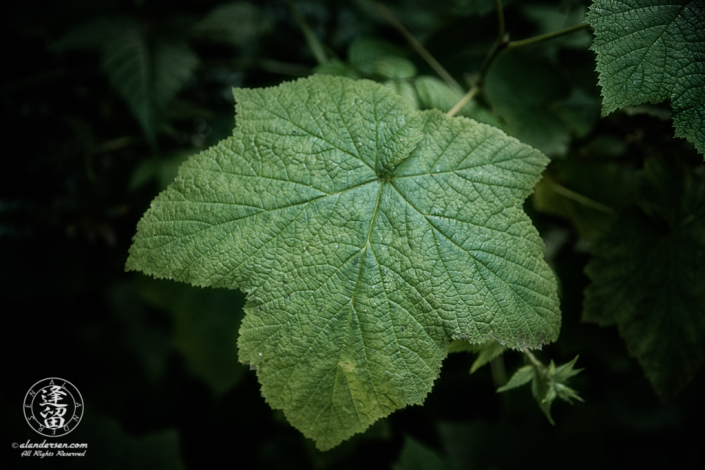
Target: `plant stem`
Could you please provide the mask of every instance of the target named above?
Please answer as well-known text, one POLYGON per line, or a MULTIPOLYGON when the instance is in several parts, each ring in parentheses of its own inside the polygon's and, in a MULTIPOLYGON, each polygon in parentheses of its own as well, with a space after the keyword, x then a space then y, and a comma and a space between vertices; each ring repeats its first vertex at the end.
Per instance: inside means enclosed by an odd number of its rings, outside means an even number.
POLYGON ((539 361, 533 354, 530 350, 526 349, 523 349, 523 353, 525 354, 532 364, 535 367, 542 372, 546 369, 545 368, 544 364, 539 361))
POLYGON ((553 191, 563 196, 587 207, 595 209, 606 214, 612 215, 616 213, 614 209, 608 206, 593 200, 583 195, 569 189, 549 179, 545 180, 550 186, 553 191))
POLYGON ((374 4, 382 15, 407 41, 411 46, 434 70, 446 83, 454 89, 462 93, 464 90, 452 76, 447 71, 425 48, 393 15, 384 5, 379 2, 375 1, 374 4))
POLYGON ((446 114, 447 116, 452 117, 456 115, 467 103, 471 101, 474 97, 480 90, 480 88, 476 82, 471 88, 461 99, 459 102, 454 105, 452 109, 449 110, 446 114))
MULTIPOLYGON (((581 24, 561 30, 527 39, 518 41, 509 42, 509 36, 506 32, 503 12, 501 0, 495 0, 497 8, 498 26, 498 36, 497 40, 483 62, 477 79, 471 88, 461 99, 447 114, 450 118, 455 115, 479 92, 483 89, 486 76, 492 64, 500 54, 508 50, 515 48, 538 43, 591 27, 587 24, 581 24)), ((612 214, 614 211, 606 206, 602 206, 602 209, 607 208, 612 214)))
POLYGON ((503 12, 503 8, 501 0, 495 0, 496 8, 497 12, 498 26, 498 32, 497 41, 498 43, 503 41, 506 32, 505 29, 505 24, 503 12))
POLYGON ((296 22, 302 31, 308 44, 318 63, 323 64, 327 62, 328 60, 322 44, 314 34, 303 18, 298 7, 293 0, 285 0, 291 10, 294 18, 296 22))
POLYGON ((506 372, 502 355, 500 355, 491 360, 490 363, 491 373, 495 389, 499 388, 507 383, 507 379, 506 372))
POLYGON ((510 50, 519 47, 535 44, 573 33, 574 32, 589 28, 591 26, 584 23, 557 31, 522 40, 509 42, 505 49, 510 50))

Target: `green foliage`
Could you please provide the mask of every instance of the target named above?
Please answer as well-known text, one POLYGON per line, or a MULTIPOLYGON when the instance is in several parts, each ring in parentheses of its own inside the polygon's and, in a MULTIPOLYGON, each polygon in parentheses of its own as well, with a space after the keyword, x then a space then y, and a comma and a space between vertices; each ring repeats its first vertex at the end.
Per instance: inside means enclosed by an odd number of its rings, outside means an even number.
POLYGON ((567 386, 567 380, 579 373, 582 369, 572 369, 578 359, 577 355, 571 362, 556 367, 552 359, 548 367, 537 360, 529 353, 531 364, 520 367, 505 385, 497 389, 497 392, 504 392, 524 385, 531 382, 532 394, 551 424, 555 424, 549 410, 555 398, 559 398, 570 403, 574 400, 583 401, 573 389, 567 386))
POLYGON ((399 459, 391 469, 396 470, 449 470, 453 468, 451 463, 445 458, 440 456, 433 450, 425 446, 416 440, 410 437, 406 437, 399 459))
POLYGON ((657 159, 650 159, 643 171, 642 199, 641 210, 635 208, 624 212, 614 223, 611 229, 595 242, 592 259, 585 270, 593 282, 586 291, 584 319, 604 325, 617 325, 631 355, 637 358, 657 393, 664 399, 670 398, 689 382, 705 358, 705 285, 702 281, 705 258, 705 180, 679 165, 669 165, 657 159))
MULTIPOLYGON (((414 64, 406 58, 403 51, 387 42, 362 37, 352 42, 348 50, 348 64, 337 60, 328 62, 315 68, 316 73, 337 76, 341 76, 355 79, 366 78, 378 81, 397 93, 415 108, 423 110, 434 109, 446 112, 462 99, 462 93, 434 76, 417 76, 417 70, 414 64)), ((472 118, 480 122, 501 127, 501 123, 499 119, 476 101, 472 101, 464 106, 457 115, 472 118)))
POLYGON ((257 370, 264 395, 272 407, 283 409, 290 422, 326 450, 400 407, 421 403, 433 384, 451 338, 480 343, 494 338, 511 348, 533 348, 555 340, 560 323, 554 277, 542 258, 544 245, 520 206, 547 161, 543 155, 492 127, 430 111, 419 114, 386 88, 369 82, 319 76, 264 90, 236 90, 238 124, 233 137, 186 162, 174 183, 154 201, 140 223, 126 268, 202 286, 241 288, 251 293, 239 339, 240 359, 257 370))
POLYGON ((199 62, 197 57, 184 40, 164 34, 158 35, 151 34, 141 25, 132 19, 123 17, 97 20, 81 26, 70 32, 54 45, 55 50, 59 51, 76 48, 96 48, 100 51, 102 67, 113 86, 128 104, 133 114, 142 127, 146 137, 154 145, 156 135, 163 121, 163 115, 166 107, 178 92, 192 76, 199 62))
POLYGON ((222 394, 229 390, 243 378, 246 368, 237 361, 236 332, 242 319, 244 299, 240 292, 225 290, 212 291, 190 287, 183 287, 172 283, 145 278, 141 278, 136 289, 148 303, 171 314, 174 321, 173 341, 176 347, 185 358, 191 370, 208 385, 217 394, 222 394))
POLYGON ((673 118, 677 136, 693 142, 700 153, 705 153, 705 61, 705 4, 698 0, 595 0, 586 19, 595 28, 595 39, 592 48, 597 54, 597 65, 603 97, 603 116, 625 106, 669 101, 674 111, 673 118))

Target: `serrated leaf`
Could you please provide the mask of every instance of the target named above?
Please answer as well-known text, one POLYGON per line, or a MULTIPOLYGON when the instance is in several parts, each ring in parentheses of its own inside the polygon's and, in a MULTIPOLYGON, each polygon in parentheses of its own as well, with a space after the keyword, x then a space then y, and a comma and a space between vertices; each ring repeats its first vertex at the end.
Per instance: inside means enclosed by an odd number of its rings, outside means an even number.
POLYGON ((239 338, 240 360, 256 368, 265 398, 273 408, 283 410, 288 420, 324 451, 401 407, 422 403, 438 374, 450 340, 461 339, 476 343, 495 339, 512 348, 534 347, 556 340, 560 322, 555 278, 543 259, 543 243, 521 207, 548 158, 497 129, 463 118, 450 118, 437 111, 417 112, 400 97, 378 83, 316 75, 269 89, 235 90, 237 126, 232 137, 186 162, 180 169, 179 180, 158 196, 139 224, 126 268, 203 286, 240 288, 250 293, 239 338))
POLYGON ((701 153, 705 153, 705 40, 705 3, 699 0, 595 0, 587 16, 587 21, 595 30, 595 39, 592 48, 597 53, 597 68, 603 96, 603 116, 625 106, 670 101, 674 111, 673 118, 677 136, 685 138, 692 142, 701 153))
POLYGON ((584 319, 605 326, 616 324, 631 356, 636 357, 658 395, 663 399, 670 398, 689 382, 705 358, 705 286, 703 282, 705 263, 705 182, 691 172, 657 160, 648 160, 645 171, 646 184, 643 199, 654 199, 647 209, 651 216, 635 209, 625 211, 606 234, 594 242, 593 257, 586 267, 586 272, 593 282, 585 291, 584 319))

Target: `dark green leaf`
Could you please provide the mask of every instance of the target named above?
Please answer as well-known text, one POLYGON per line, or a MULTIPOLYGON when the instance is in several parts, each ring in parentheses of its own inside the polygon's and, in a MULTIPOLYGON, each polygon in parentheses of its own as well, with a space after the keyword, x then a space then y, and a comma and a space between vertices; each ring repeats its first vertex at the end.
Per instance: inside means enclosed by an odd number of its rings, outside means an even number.
POLYGON ((584 319, 604 325, 617 325, 631 355, 637 358, 657 393, 663 399, 670 398, 689 382, 705 358, 705 201, 705 183, 702 178, 675 165, 651 159, 645 168, 644 209, 650 216, 636 209, 626 211, 614 224, 609 232, 595 242, 593 249, 593 258, 585 269, 592 282, 586 291, 584 319))
POLYGON ((673 118, 677 136, 685 138, 692 142, 701 153, 705 153, 705 33, 705 3, 699 0, 595 0, 586 19, 595 30, 595 40, 592 48, 597 54, 597 68, 603 96, 603 116, 625 106, 670 101, 674 111, 673 118))

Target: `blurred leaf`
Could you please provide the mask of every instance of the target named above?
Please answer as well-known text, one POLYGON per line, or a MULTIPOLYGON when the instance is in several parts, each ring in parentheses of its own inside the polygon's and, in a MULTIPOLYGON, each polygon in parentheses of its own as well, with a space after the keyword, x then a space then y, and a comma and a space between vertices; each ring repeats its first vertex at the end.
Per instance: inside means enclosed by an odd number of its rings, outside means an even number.
POLYGON ((501 56, 489 71, 486 82, 486 92, 494 111, 500 114, 507 122, 507 131, 523 142, 527 143, 541 150, 549 156, 563 156, 567 151, 571 137, 569 128, 557 111, 558 104, 569 96, 570 91, 568 83, 564 81, 559 70, 548 63, 534 57, 530 60, 516 51, 512 51, 501 56))
MULTIPOLYGON (((185 468, 180 456, 179 441, 179 433, 175 430, 166 430, 137 437, 133 437, 124 431, 116 420, 97 414, 91 407, 89 403, 81 423, 71 435, 71 442, 84 442, 89 444, 83 457, 63 457, 56 456, 52 458, 54 464, 58 464, 58 468, 68 468, 112 470, 180 470, 185 468)), ((75 452, 80 450, 71 449, 66 452, 75 452)))
POLYGON ((408 80, 389 80, 383 83, 383 84, 405 99, 409 104, 415 108, 419 109, 419 103, 415 92, 414 87, 408 80))
POLYGON ((125 333, 121 334, 119 338, 125 345, 127 349, 134 353, 143 366, 147 377, 154 382, 162 377, 167 364, 169 355, 173 350, 169 333, 149 324, 144 301, 140 297, 134 283, 127 282, 115 285, 109 293, 116 317, 125 328, 125 333))
MULTIPOLYGON (((538 27, 531 36, 536 36, 551 33, 583 23, 587 9, 584 5, 578 5, 571 8, 563 4, 531 4, 522 6, 522 10, 525 16, 535 22, 538 27)), ((558 61, 558 51, 563 48, 580 49, 587 49, 593 40, 590 32, 586 30, 581 30, 564 36, 552 39, 543 44, 536 52, 545 54, 553 61, 558 61)))
POLYGON ((101 50, 101 64, 112 85, 128 104, 134 116, 140 124, 150 144, 155 145, 157 132, 163 120, 163 112, 168 104, 192 76, 198 64, 198 58, 184 41, 166 35, 162 36, 147 32, 141 24, 129 18, 120 17, 105 19, 98 19, 79 27, 68 33, 53 46, 56 51, 74 48, 95 48, 101 50))
POLYGON ((395 60, 391 58, 402 58, 406 55, 402 50, 393 45, 381 40, 363 37, 355 40, 350 46, 348 52, 348 60, 350 64, 364 74, 369 76, 376 75, 377 62, 385 60, 395 60))
POLYGON ((183 150, 166 157, 155 157, 142 160, 133 171, 127 188, 132 191, 138 189, 155 180, 160 190, 164 190, 175 179, 178 174, 178 168, 186 159, 194 153, 192 150, 183 150))
MULTIPOLYGON (((422 76, 414 80, 414 84, 418 98, 420 109, 437 109, 444 112, 448 112, 451 108, 461 100, 462 94, 449 86, 444 82, 436 77, 426 76, 422 76)), ((478 121, 497 127, 501 127, 499 120, 486 109, 473 100, 464 106, 458 113, 458 115, 472 118, 478 121)))
POLYGON ((405 79, 414 77, 417 72, 415 65, 410 61, 402 57, 388 56, 380 58, 374 62, 374 73, 385 78, 394 79, 405 79))
POLYGON ((593 257, 585 269, 592 282, 585 292, 584 320, 596 322, 603 326, 616 325, 631 355, 636 357, 658 395, 663 399, 671 398, 689 382, 705 358, 705 211, 705 180, 677 164, 651 158, 644 168, 643 211, 628 210, 614 223, 610 231, 596 241, 593 247, 593 257))
POLYGON ((692 141, 700 153, 705 153, 705 27, 705 3, 701 1, 683 0, 664 0, 657 2, 650 0, 594 0, 586 20, 595 29, 595 39, 592 49, 597 53, 597 69, 604 99, 602 113, 606 115, 624 106, 670 101, 674 111, 675 135, 692 141))
POLYGON ((497 341, 493 340, 483 344, 479 352, 478 356, 472 365, 469 373, 473 373, 481 367, 501 355, 505 350, 506 352, 506 347, 497 341))
POLYGON ((437 452, 425 446, 411 437, 406 436, 404 445, 397 461, 392 467, 393 470, 451 470, 453 467, 448 459, 440 456, 437 452))
MULTIPOLYGON (((469 16, 474 15, 485 16, 496 11, 496 0, 452 0, 453 7, 453 11, 461 15, 469 16)), ((502 4, 504 8, 514 2, 513 0, 504 0, 502 4)))
POLYGON ((194 36, 214 41, 227 43, 232 45, 239 46, 253 40, 271 28, 271 22, 268 17, 264 15, 258 7, 250 3, 244 2, 232 2, 218 5, 203 18, 194 25, 192 32, 194 36))
POLYGON ((337 76, 341 76, 353 79, 357 79, 361 78, 359 74, 355 69, 355 68, 345 63, 335 59, 326 62, 315 67, 314 72, 326 75, 337 76))
POLYGON ((200 289, 195 287, 147 278, 141 275, 136 281, 138 290, 149 303, 170 313, 174 320, 174 342, 176 347, 184 356, 191 370, 218 394, 226 392, 241 380, 247 368, 237 361, 236 335, 243 316, 244 295, 240 291, 200 289))

